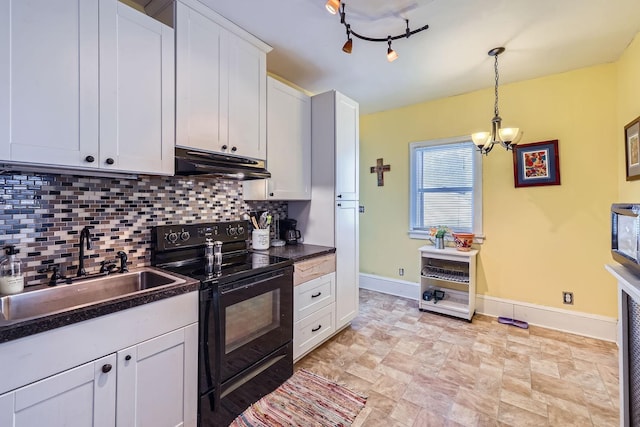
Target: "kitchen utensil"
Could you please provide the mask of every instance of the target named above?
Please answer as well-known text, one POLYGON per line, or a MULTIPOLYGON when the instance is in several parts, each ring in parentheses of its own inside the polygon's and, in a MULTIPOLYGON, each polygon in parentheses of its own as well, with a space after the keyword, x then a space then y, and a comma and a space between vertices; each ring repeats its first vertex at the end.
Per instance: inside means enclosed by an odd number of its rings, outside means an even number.
POLYGON ((258 229, 259 227, 257 222, 254 216, 251 216, 251 221, 254 228, 254 229, 258 229))
POLYGON ((268 227, 267 222, 268 212, 266 211, 260 215, 259 223, 259 227, 260 229, 264 229, 268 227))

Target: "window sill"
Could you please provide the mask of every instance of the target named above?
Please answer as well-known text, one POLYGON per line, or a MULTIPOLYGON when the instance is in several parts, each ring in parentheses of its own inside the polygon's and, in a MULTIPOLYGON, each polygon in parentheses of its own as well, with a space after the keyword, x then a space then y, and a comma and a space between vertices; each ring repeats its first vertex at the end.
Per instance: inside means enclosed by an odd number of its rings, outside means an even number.
MULTIPOLYGON (((409 238, 414 239, 428 240, 433 241, 436 237, 431 236, 429 232, 415 231, 408 231, 409 238)), ((486 237, 484 234, 474 235, 474 244, 482 244, 486 237)), ((454 242, 453 236, 449 234, 444 237, 445 242, 454 242)))

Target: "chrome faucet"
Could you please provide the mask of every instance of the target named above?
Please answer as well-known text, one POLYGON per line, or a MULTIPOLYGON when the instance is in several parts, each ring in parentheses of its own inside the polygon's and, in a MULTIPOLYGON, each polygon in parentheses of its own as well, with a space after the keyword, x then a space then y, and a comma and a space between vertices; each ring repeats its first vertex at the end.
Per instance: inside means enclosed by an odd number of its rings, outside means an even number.
POLYGON ((80 233, 80 241, 79 262, 77 274, 77 277, 85 276, 87 275, 86 271, 84 267, 84 256, 85 244, 87 250, 91 250, 91 236, 89 227, 85 226, 80 233))

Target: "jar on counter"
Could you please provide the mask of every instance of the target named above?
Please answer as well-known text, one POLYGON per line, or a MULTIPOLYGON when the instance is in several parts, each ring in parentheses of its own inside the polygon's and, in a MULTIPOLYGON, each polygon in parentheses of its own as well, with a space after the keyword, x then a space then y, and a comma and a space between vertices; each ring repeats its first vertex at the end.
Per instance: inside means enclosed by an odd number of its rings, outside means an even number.
POLYGON ((22 268, 20 260, 16 256, 20 251, 12 245, 4 247, 7 257, 0 264, 0 294, 13 294, 21 292, 24 290, 24 277, 22 273, 22 268))

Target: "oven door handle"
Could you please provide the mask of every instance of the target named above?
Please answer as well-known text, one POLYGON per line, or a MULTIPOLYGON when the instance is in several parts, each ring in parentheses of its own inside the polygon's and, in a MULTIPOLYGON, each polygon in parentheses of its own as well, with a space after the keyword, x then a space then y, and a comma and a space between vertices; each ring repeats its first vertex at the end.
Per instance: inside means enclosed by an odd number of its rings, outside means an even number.
POLYGON ((220 286, 219 290, 221 295, 229 294, 234 292, 243 290, 277 278, 283 277, 285 274, 281 272, 274 272, 260 275, 253 278, 246 279, 220 286))

